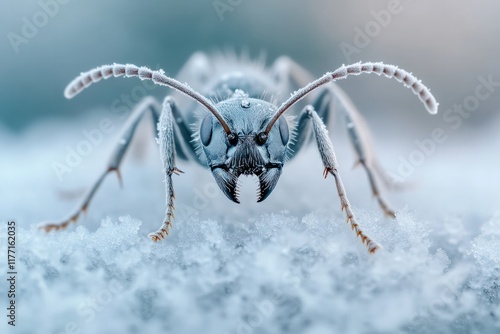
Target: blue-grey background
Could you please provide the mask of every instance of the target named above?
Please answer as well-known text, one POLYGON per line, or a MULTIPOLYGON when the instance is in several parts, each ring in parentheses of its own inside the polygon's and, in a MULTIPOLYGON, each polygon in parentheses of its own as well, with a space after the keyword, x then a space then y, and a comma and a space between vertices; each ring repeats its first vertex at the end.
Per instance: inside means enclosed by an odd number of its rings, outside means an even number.
MULTIPOLYGON (((190 54, 197 50, 209 51, 225 47, 240 50, 245 47, 255 56, 260 50, 267 53, 269 62, 283 54, 289 55, 317 75, 349 62, 341 52, 340 43, 353 44, 356 26, 364 30, 366 23, 374 20, 371 11, 386 10, 390 1, 379 0, 367 2, 277 0, 237 1, 233 8, 219 16, 214 6, 215 1, 82 1, 73 0, 61 5, 57 12, 27 43, 19 45, 19 53, 15 52, 7 36, 10 32, 21 34, 23 16, 30 20, 41 9, 37 1, 19 1, 7 0, 0 15, 2 42, 0 46, 1 63, 0 68, 0 124, 11 131, 21 131, 37 122, 58 117, 70 118, 97 105, 106 105, 135 83, 120 80, 102 84, 88 92, 84 97, 74 101, 66 101, 62 95, 63 87, 80 72, 102 64, 122 62, 161 68, 174 76, 190 54)), ((351 61, 382 61, 396 64, 415 73, 430 86, 445 109, 474 90, 478 75, 500 74, 496 64, 500 54, 498 35, 500 28, 496 18, 500 5, 494 1, 469 2, 465 1, 420 1, 400 0, 401 13, 393 16, 388 24, 360 53, 353 56, 351 61)), ((373 106, 402 111, 419 107, 411 95, 398 89, 396 83, 378 84, 378 78, 356 78, 341 84, 364 111, 373 106)), ((467 123, 470 127, 487 121, 498 111, 497 98, 487 100, 467 123)), ((404 112, 411 126, 434 121, 422 113, 404 112)))
MULTIPOLYGON (((5 0, 0 16, 0 259, 6 259, 6 221, 17 221, 18 323, 14 329, 6 324, 4 311, 8 302, 4 283, 0 284, 0 333, 304 333, 498 333, 500 329, 500 160, 497 153, 500 146, 500 92, 497 88, 455 127, 443 117, 452 107, 474 96, 481 76, 500 83, 498 1, 399 1, 402 10, 350 60, 341 52, 342 43, 354 44, 355 32, 374 21, 372 11, 386 10, 394 1, 384 0, 369 1, 221 0, 234 6, 220 17, 214 7, 215 1, 150 0, 146 1, 67 1, 16 53, 7 36, 21 33, 25 21, 40 13, 42 2, 5 0), (394 80, 372 76, 353 77, 339 82, 370 123, 379 160, 386 171, 408 183, 406 191, 383 193, 397 213, 397 220, 384 218, 370 192, 366 176, 361 168, 352 170, 354 159, 340 121, 330 128, 347 193, 363 230, 385 247, 377 255, 370 255, 345 223, 332 178, 323 180, 321 160, 313 144, 286 166, 276 188, 266 202, 255 204, 255 184, 251 178, 242 180, 241 206, 228 201, 215 185, 210 173, 195 165, 178 162, 185 174, 174 179, 177 210, 170 236, 162 243, 152 244, 145 235, 157 229, 165 213, 163 177, 150 122, 143 123, 122 167, 124 187, 120 188, 114 175, 105 180, 85 216, 65 231, 47 235, 35 228, 36 223, 64 218, 103 169, 125 120, 111 110, 112 103, 143 84, 137 79, 112 79, 98 83, 70 101, 63 98, 64 87, 79 73, 100 65, 118 62, 162 68, 174 76, 193 51, 209 52, 226 48, 255 55, 266 51, 268 65, 279 55, 288 55, 318 76, 347 62, 380 61, 397 64, 423 80, 441 104, 438 115, 430 116, 416 96, 394 80), (67 173, 58 176, 53 163, 66 163, 69 152, 88 140, 84 132, 98 129, 103 118, 111 120, 113 128, 67 173), (443 129, 446 141, 429 144, 434 129, 443 129), (405 165, 413 157, 416 164, 405 165)), ((168 92, 161 86, 150 93, 160 99, 168 92)), ((4 263, 0 260, 0 283, 6 281, 4 263)))

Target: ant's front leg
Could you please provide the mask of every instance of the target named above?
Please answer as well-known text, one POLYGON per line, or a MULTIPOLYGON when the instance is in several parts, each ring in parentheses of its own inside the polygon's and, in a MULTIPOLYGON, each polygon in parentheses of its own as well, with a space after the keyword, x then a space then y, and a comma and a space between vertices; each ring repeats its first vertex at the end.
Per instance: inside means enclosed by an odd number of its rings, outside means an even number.
POLYGON ((162 110, 158 124, 158 139, 162 164, 165 175, 166 207, 164 222, 157 231, 148 235, 155 242, 162 240, 168 235, 174 216, 174 201, 175 197, 172 179, 172 175, 182 173, 182 171, 177 168, 175 162, 175 147, 173 121, 172 111, 175 107, 173 99, 168 97, 164 100, 162 110))

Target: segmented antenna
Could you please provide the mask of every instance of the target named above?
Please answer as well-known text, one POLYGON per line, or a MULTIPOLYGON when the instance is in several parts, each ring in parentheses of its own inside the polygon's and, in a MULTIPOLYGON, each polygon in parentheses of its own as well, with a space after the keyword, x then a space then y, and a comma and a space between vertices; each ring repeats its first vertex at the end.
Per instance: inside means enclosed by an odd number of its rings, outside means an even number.
POLYGON ((123 76, 128 77, 138 77, 142 80, 151 80, 156 84, 172 88, 186 95, 202 105, 212 113, 221 124, 226 134, 230 135, 232 131, 213 105, 208 99, 185 84, 165 75, 163 70, 154 71, 145 67, 138 67, 132 64, 114 64, 112 65, 106 65, 95 68, 87 72, 82 73, 67 86, 64 92, 66 98, 71 99, 86 88, 102 79, 107 79, 112 76, 117 77, 123 76))
POLYGON ((312 91, 321 86, 331 82, 346 78, 351 75, 359 75, 363 73, 374 73, 380 76, 383 74, 389 78, 395 78, 398 82, 402 82, 405 86, 411 88, 413 92, 417 95, 424 104, 427 110, 431 114, 437 114, 438 104, 428 88, 423 83, 410 73, 393 65, 388 65, 380 62, 376 63, 369 62, 365 63, 357 63, 346 66, 344 65, 333 72, 327 72, 326 74, 293 93, 289 99, 280 106, 270 121, 264 132, 267 137, 275 123, 284 112, 312 91))

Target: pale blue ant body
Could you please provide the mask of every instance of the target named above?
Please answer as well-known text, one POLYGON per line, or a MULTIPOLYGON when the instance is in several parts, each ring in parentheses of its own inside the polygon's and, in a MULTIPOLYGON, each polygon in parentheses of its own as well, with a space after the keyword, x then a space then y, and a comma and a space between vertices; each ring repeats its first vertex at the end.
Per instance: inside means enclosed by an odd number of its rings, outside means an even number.
POLYGON ((311 134, 308 124, 312 123, 312 129, 324 166, 324 177, 330 174, 334 176, 342 210, 346 212, 347 220, 370 252, 375 252, 380 246, 362 231, 352 211, 339 175, 333 146, 325 126, 334 103, 338 105, 346 117, 348 134, 360 164, 365 168, 372 191, 386 215, 395 216, 393 212, 381 197, 377 179, 384 181, 384 176, 370 150, 370 140, 364 120, 346 95, 333 81, 364 73, 373 73, 395 79, 412 89, 419 97, 431 114, 436 114, 438 104, 427 88, 411 74, 394 66, 381 63, 360 63, 344 66, 315 80, 302 68, 287 57, 281 57, 269 68, 236 59, 220 57, 209 57, 202 53, 196 53, 189 60, 176 79, 168 77, 164 73, 133 65, 106 65, 83 73, 69 84, 65 92, 66 98, 71 98, 93 83, 113 76, 138 77, 176 90, 172 96, 167 96, 161 105, 152 97, 145 98, 132 113, 112 154, 108 166, 88 192, 75 212, 60 223, 48 223, 41 225, 47 231, 64 228, 71 222, 76 222, 81 212, 86 210, 93 196, 108 173, 112 171, 119 173, 119 167, 143 115, 150 111, 157 126, 160 154, 165 173, 166 199, 165 219, 158 231, 149 235, 153 241, 163 240, 168 234, 173 220, 174 202, 174 189, 171 176, 182 172, 176 167, 175 159, 193 160, 210 169, 219 187, 230 200, 238 203, 238 178, 242 175, 254 175, 259 179, 258 201, 266 200, 276 186, 285 162, 295 156, 311 134), (300 110, 295 110, 296 124, 292 124, 281 115, 307 96, 300 110), (265 94, 281 99, 284 92, 295 92, 280 105, 265 99, 265 94), (182 99, 179 93, 191 99, 182 99), (201 123, 195 116, 201 117, 201 123), (181 82, 189 82, 190 86, 181 82))

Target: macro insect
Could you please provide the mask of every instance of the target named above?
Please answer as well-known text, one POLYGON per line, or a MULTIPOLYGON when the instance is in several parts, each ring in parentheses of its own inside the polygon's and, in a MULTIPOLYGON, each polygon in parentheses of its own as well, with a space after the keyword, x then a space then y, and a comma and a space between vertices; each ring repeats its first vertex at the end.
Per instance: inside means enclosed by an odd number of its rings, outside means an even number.
POLYGON ((90 85, 113 76, 138 77, 142 80, 151 80, 156 84, 174 89, 172 95, 166 97, 161 105, 153 97, 147 97, 139 103, 131 114, 111 155, 108 165, 85 195, 75 211, 68 218, 56 223, 45 223, 40 226, 47 231, 62 229, 78 219, 79 215, 86 210, 92 198, 106 176, 115 171, 120 179, 119 167, 143 115, 150 112, 157 126, 160 155, 164 170, 166 193, 166 211, 164 220, 159 229, 148 236, 154 241, 160 241, 167 236, 172 225, 174 208, 174 190, 172 175, 184 173, 176 167, 176 159, 193 160, 210 169, 216 182, 224 194, 232 201, 238 203, 238 180, 241 175, 253 175, 257 177, 259 185, 257 201, 261 202, 269 196, 277 184, 285 162, 295 157, 313 133, 324 167, 324 176, 333 175, 341 205, 352 228, 371 253, 375 252, 380 246, 363 232, 354 215, 339 174, 334 148, 325 125, 334 110, 340 110, 345 117, 348 136, 353 146, 358 162, 366 172, 372 192, 384 213, 389 216, 396 217, 380 193, 378 182, 385 177, 369 149, 371 140, 364 120, 349 98, 334 82, 352 75, 372 73, 395 79, 411 89, 420 99, 431 114, 437 113, 438 104, 428 88, 413 75, 395 66, 382 63, 357 63, 341 67, 315 80, 305 69, 287 57, 279 57, 269 69, 261 63, 240 58, 220 55, 211 57, 203 53, 194 53, 175 79, 167 76, 162 70, 153 70, 133 65, 112 64, 95 68, 78 76, 65 89, 65 98, 72 98, 90 85), (284 113, 290 110, 295 117, 293 121, 284 117, 284 113), (294 91, 286 100, 282 95, 294 91), (285 101, 280 104, 273 101, 280 98, 285 101))

